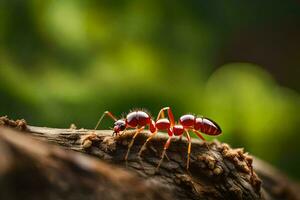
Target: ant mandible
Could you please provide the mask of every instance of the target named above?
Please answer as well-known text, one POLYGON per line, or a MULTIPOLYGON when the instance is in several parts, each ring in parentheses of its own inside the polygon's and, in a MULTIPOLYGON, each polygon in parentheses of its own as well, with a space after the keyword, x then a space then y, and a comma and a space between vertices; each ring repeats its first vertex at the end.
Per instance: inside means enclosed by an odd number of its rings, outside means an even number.
POLYGON ((137 135, 144 130, 147 125, 152 134, 145 142, 142 146, 138 154, 139 158, 140 157, 148 142, 156 135, 158 131, 166 130, 169 136, 169 137, 164 146, 164 149, 161 155, 161 158, 158 164, 157 169, 159 168, 164 158, 166 152, 171 142, 173 135, 182 137, 185 132, 188 142, 187 169, 189 168, 190 155, 191 151, 191 138, 189 132, 189 130, 193 131, 198 137, 205 141, 205 139, 200 132, 209 135, 213 135, 215 136, 221 134, 221 128, 213 121, 207 118, 203 117, 197 117, 193 115, 188 114, 181 116, 179 120, 179 124, 175 124, 174 116, 170 107, 163 107, 160 111, 155 122, 149 114, 144 111, 140 110, 132 111, 124 118, 118 120, 110 111, 105 111, 99 119, 95 128, 95 131, 100 124, 104 116, 108 116, 115 121, 113 130, 113 134, 119 134, 119 132, 124 131, 128 128, 136 128, 135 132, 130 143, 129 143, 127 152, 125 156, 125 160, 127 161, 131 148, 137 135), (169 118, 165 118, 164 112, 167 111, 168 117, 169 118))

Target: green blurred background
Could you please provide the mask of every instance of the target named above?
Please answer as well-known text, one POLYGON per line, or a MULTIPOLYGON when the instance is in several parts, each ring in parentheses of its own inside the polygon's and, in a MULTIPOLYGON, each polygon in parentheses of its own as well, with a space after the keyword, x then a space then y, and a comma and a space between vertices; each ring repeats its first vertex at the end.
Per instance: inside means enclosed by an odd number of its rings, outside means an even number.
MULTIPOLYGON (((164 106, 171 106, 176 117, 189 112, 210 117, 219 123, 225 133, 217 139, 236 147, 245 147, 246 151, 272 163, 296 179, 300 180, 300 142, 299 122, 300 92, 300 2, 295 0, 251 1, 217 1, 213 0, 171 1, 145 0, 101 1, 58 0, 44 1, 0 0, 0 114, 15 118, 25 118, 30 125, 57 127, 67 127, 74 122, 78 127, 93 128, 100 115, 107 109, 119 116, 132 108, 141 107, 148 109, 153 116, 164 106)), ((109 128, 113 123, 106 119, 102 128, 109 128)))

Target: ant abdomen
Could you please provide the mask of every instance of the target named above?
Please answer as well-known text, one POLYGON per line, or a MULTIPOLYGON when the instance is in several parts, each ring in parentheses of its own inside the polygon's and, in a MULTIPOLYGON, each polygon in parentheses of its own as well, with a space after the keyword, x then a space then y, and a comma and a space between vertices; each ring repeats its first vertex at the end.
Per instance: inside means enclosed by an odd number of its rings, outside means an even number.
POLYGON ((222 133, 221 129, 217 124, 217 123, 210 119, 203 117, 195 117, 194 115, 189 114, 181 116, 179 122, 184 128, 192 128, 208 135, 218 135, 222 133))
POLYGON ((204 117, 200 117, 202 118, 196 118, 195 121, 194 129, 199 131, 208 135, 218 135, 222 133, 222 131, 218 124, 212 120, 204 117))

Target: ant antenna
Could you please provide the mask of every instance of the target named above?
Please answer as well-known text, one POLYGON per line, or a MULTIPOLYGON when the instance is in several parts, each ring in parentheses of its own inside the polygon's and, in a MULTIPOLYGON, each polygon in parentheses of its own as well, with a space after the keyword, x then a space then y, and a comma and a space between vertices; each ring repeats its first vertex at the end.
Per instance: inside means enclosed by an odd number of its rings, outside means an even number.
POLYGON ((107 111, 105 111, 99 119, 94 129, 95 131, 97 129, 104 117, 105 116, 107 115, 115 121, 117 121, 117 119, 111 112, 107 111))

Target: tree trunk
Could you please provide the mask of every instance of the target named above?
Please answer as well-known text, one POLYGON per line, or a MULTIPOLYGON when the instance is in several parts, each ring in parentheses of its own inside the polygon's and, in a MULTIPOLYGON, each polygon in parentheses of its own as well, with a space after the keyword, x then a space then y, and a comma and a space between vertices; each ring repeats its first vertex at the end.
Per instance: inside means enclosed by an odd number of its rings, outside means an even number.
POLYGON ((4 127, 0 128, 0 179, 0 199, 147 199, 299 199, 299 186, 289 180, 283 175, 272 167, 259 160, 254 158, 254 173, 251 173, 252 165, 252 158, 241 149, 231 149, 227 144, 223 144, 217 141, 211 142, 201 142, 197 140, 192 140, 192 147, 190 168, 186 171, 187 149, 188 142, 184 139, 173 139, 165 157, 158 171, 156 167, 160 160, 160 156, 167 138, 166 134, 157 134, 147 145, 141 157, 137 155, 143 144, 150 134, 144 131, 137 136, 130 152, 127 162, 123 160, 134 132, 132 130, 113 138, 111 130, 101 130, 94 132, 90 130, 72 128, 68 129, 59 129, 28 126, 24 120, 13 121, 2 116, 0 123, 5 126, 15 127, 23 131, 22 133, 4 127))

